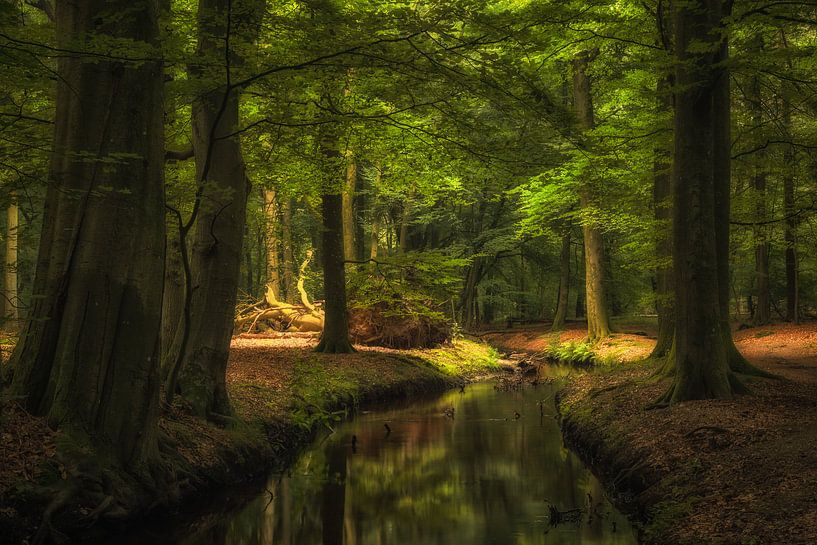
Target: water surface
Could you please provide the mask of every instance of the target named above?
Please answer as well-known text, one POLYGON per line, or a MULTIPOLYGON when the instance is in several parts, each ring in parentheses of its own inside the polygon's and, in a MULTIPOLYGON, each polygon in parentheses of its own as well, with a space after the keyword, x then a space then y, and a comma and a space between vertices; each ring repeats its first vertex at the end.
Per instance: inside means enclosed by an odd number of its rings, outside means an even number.
POLYGON ((574 454, 563 447, 559 428, 552 414, 552 386, 541 386, 513 392, 497 391, 492 384, 477 384, 430 401, 415 403, 406 408, 363 414, 337 428, 335 433, 319 439, 286 474, 271 476, 266 491, 226 513, 206 517, 185 527, 182 538, 154 535, 150 542, 190 545, 567 545, 581 544, 628 545, 637 543, 629 523, 604 499, 601 486, 574 454), (553 507, 569 522, 552 525, 553 507))

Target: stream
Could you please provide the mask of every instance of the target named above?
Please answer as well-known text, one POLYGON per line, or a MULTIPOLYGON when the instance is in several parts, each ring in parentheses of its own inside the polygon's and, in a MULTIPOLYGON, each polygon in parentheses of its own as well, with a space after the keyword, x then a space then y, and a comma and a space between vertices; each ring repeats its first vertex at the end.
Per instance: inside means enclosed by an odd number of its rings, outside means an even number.
POLYGON ((365 412, 315 441, 286 473, 271 476, 264 492, 233 500, 231 506, 180 527, 148 529, 116 539, 118 544, 215 545, 495 545, 576 544, 632 545, 638 543, 630 523, 605 498, 600 484, 573 453, 564 448, 552 405, 554 386, 542 385, 515 391, 499 391, 490 383, 477 383, 426 401, 415 402, 402 408, 365 412))

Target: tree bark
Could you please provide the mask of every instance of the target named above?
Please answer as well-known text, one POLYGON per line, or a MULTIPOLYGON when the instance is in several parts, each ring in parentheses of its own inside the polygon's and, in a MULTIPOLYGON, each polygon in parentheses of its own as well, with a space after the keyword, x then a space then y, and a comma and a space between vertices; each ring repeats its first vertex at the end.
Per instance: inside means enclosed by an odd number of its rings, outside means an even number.
POLYGON ((292 201, 289 197, 283 199, 282 214, 282 220, 283 270, 283 276, 285 292, 285 300, 290 303, 294 303, 297 299, 297 289, 295 285, 295 277, 294 270, 295 266, 292 236, 292 201))
POLYGON ((671 403, 693 399, 716 398, 731 398, 733 394, 726 339, 722 329, 719 259, 724 258, 722 240, 718 240, 718 230, 726 226, 726 254, 728 258, 728 207, 724 208, 723 195, 725 185, 728 202, 728 175, 724 176, 718 150, 724 129, 715 116, 729 117, 729 102, 718 95, 728 83, 728 73, 723 66, 716 70, 715 62, 726 59, 717 50, 721 49, 718 29, 722 15, 721 0, 693 0, 674 6, 674 25, 676 50, 675 131, 673 182, 673 265, 675 277, 676 330, 674 351, 675 379, 663 400, 671 403))
MULTIPOLYGON (((766 169, 767 153, 761 149, 756 152, 753 157, 754 168, 753 181, 755 204, 755 217, 758 224, 754 225, 753 234, 755 249, 755 285, 756 305, 752 323, 756 326, 768 324, 771 320, 771 301, 769 277, 769 243, 767 239, 767 227, 761 223, 766 220, 766 197, 767 173, 766 169)), ((763 116, 762 101, 762 94, 758 75, 753 75, 749 90, 749 106, 752 113, 753 130, 762 131, 763 116)), ((753 52, 758 53, 762 50, 762 38, 757 36, 752 47, 753 52)))
POLYGON ((265 208, 264 207, 265 227, 266 263, 266 284, 265 297, 268 304, 272 305, 281 300, 281 290, 279 252, 280 241, 278 234, 278 207, 275 189, 263 189, 265 208))
POLYGON ((323 194, 322 199, 322 214, 323 222, 321 255, 324 277, 325 308, 324 329, 319 343, 315 351, 327 353, 348 353, 354 351, 349 339, 349 330, 347 310, 343 241, 342 198, 340 194, 323 194))
MULTIPOLYGON (((784 214, 786 218, 784 229, 784 238, 786 246, 785 259, 787 304, 786 319, 795 323, 799 323, 799 284, 797 238, 797 220, 795 216, 795 188, 796 156, 794 146, 790 144, 784 147, 784 169, 783 176, 784 198, 784 214)), ((783 125, 787 138, 791 139, 791 101, 788 89, 784 88, 782 94, 782 109, 783 125)))
POLYGON ((566 321, 569 296, 570 270, 571 248, 571 238, 570 231, 567 231, 562 237, 560 257, 560 280, 557 301, 557 305, 551 330, 558 331, 564 329, 566 321))
MULTIPOLYGON (((675 329, 675 321, 673 299, 672 240, 671 229, 672 209, 671 154, 668 149, 656 148, 654 152, 653 175, 653 195, 654 217, 657 225, 656 234, 656 256, 658 263, 656 269, 656 309, 658 316, 658 326, 657 341, 650 358, 663 358, 669 355, 673 341, 675 329)), ((670 82, 664 78, 658 83, 659 111, 666 112, 671 108, 670 99, 670 82)))
MULTIPOLYGON (((189 339, 181 360, 178 390, 196 415, 217 419, 233 414, 226 387, 226 371, 239 279, 249 182, 246 176, 239 138, 235 133, 239 126, 239 100, 237 92, 223 86, 200 95, 193 104, 193 137, 197 177, 200 181, 201 202, 192 237, 191 255, 192 287, 193 292, 190 307, 189 339)), ((225 21, 231 20, 228 11, 231 6, 230 0, 200 0, 199 5, 199 30, 197 56, 204 61, 223 58, 225 46, 232 37, 225 21)), ((195 73, 194 77, 204 77, 203 73, 195 73)))
POLYGON ((399 249, 400 253, 406 253, 409 249, 409 230, 415 195, 416 190, 413 186, 403 203, 403 207, 400 220, 399 235, 399 249))
MULTIPOLYGON (((124 62, 68 53, 57 60, 58 86, 54 142, 39 253, 33 289, 32 307, 11 361, 14 371, 12 390, 30 412, 48 417, 50 424, 79 444, 93 446, 96 459, 136 470, 157 456, 157 434, 161 309, 165 246, 162 69, 159 61, 124 62)), ((154 0, 135 4, 121 0, 79 0, 56 3, 57 46, 73 50, 90 39, 126 40, 159 59, 158 5, 154 0)))
MULTIPOLYGON (((608 337, 611 331, 606 290, 604 281, 606 276, 603 238, 601 232, 592 220, 585 218, 582 228, 585 252, 585 289, 588 335, 591 340, 599 340, 608 337)), ((597 50, 580 52, 573 60, 573 88, 574 104, 580 129, 587 131, 594 127, 594 118, 590 80, 586 71, 591 61, 598 54, 597 50)), ((593 203, 589 188, 585 185, 580 191, 580 205, 583 210, 590 210, 593 203)))
POLYGON ((350 149, 346 155, 346 174, 345 185, 342 194, 343 245, 345 259, 351 261, 357 260, 355 244, 355 217, 353 204, 354 200, 355 187, 357 176, 357 164, 353 153, 350 149))
POLYGON ((5 256, 4 281, 5 298, 4 303, 6 310, 5 315, 5 319, 16 324, 18 317, 19 300, 18 297, 18 248, 19 212, 16 193, 13 190, 10 194, 10 202, 7 208, 7 222, 5 256))

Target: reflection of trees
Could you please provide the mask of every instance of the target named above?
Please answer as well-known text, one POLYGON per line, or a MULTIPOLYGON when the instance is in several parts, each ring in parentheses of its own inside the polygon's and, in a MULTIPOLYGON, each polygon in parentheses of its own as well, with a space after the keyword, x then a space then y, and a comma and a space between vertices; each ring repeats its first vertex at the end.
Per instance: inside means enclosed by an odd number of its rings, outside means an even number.
MULTIPOLYGON (((560 433, 554 421, 545 417, 540 426, 536 402, 550 393, 543 390, 496 394, 490 385, 470 387, 465 395, 456 392, 405 413, 392 413, 373 419, 364 419, 342 426, 334 436, 303 456, 287 476, 269 484, 274 495, 263 494, 224 524, 226 538, 211 533, 185 545, 429 545, 506 543, 519 545, 536 544, 631 545, 635 541, 626 531, 610 534, 610 520, 596 516, 578 526, 547 527, 548 500, 561 509, 586 506, 588 492, 597 503, 603 496, 597 482, 562 445, 560 433), (455 406, 456 417, 453 421, 442 416, 444 407, 455 406), (383 418, 387 418, 394 431, 388 439, 384 439, 383 418), (359 438, 355 455, 350 448, 351 433, 359 438), (512 417, 517 409, 524 416, 516 422, 512 417)), ((621 530, 627 525, 619 516, 616 523, 621 530)))

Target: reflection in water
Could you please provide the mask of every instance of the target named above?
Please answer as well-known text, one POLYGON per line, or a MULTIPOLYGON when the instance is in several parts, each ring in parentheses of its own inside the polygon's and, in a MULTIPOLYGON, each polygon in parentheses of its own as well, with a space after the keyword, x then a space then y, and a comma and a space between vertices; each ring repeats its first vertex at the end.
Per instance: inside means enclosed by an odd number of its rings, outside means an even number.
POLYGON ((605 501, 599 483, 562 444, 559 429, 552 416, 541 416, 537 402, 553 393, 546 387, 518 392, 498 392, 488 383, 470 386, 465 393, 452 392, 435 401, 414 405, 407 409, 361 415, 305 453, 289 473, 271 478, 267 492, 207 528, 168 543, 191 545, 432 545, 635 544, 636 540, 626 519, 605 501), (564 514, 568 522, 552 527, 550 523, 551 506, 564 514), (451 407, 455 418, 445 416, 451 407))

